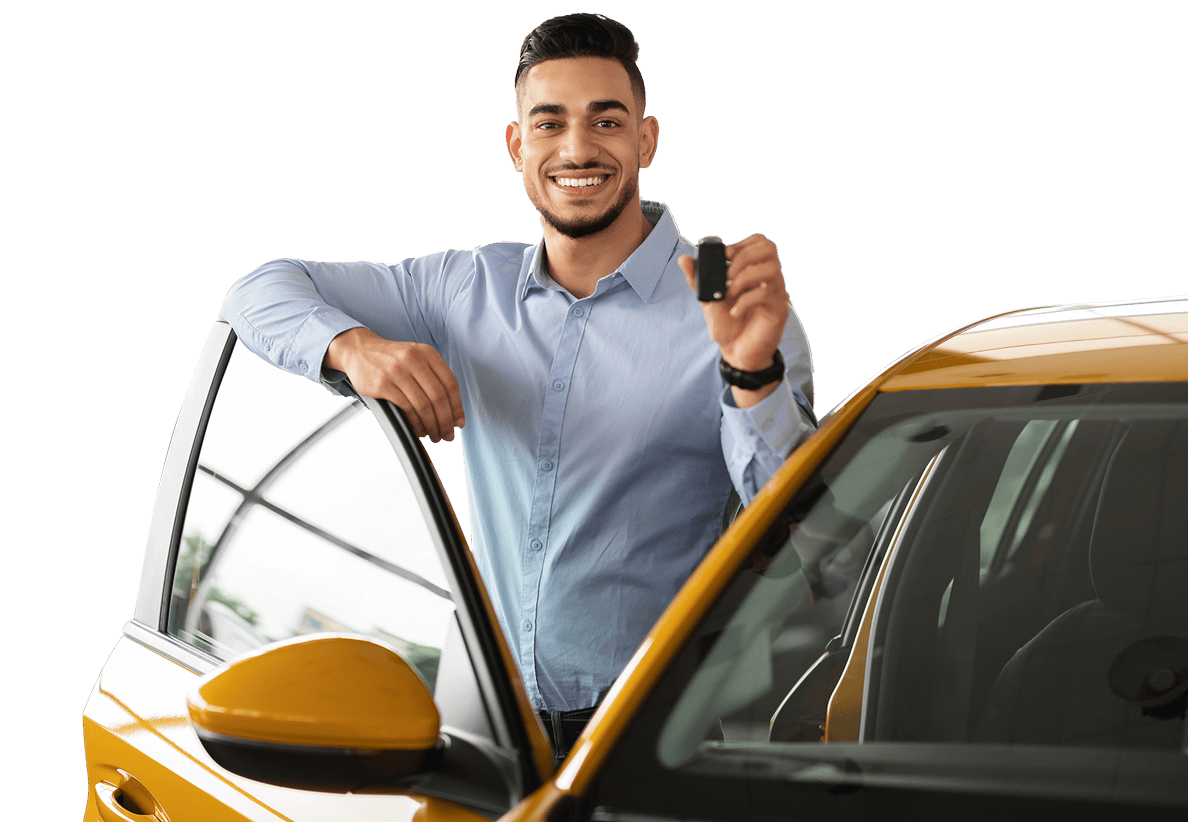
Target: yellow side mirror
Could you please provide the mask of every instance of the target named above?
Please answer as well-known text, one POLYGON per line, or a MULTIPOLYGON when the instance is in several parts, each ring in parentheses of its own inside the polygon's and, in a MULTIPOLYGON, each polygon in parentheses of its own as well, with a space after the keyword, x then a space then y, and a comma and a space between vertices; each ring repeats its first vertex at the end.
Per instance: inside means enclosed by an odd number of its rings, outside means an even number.
POLYGON ((318 633, 271 645, 238 659, 202 678, 188 696, 189 715, 199 737, 211 758, 230 771, 265 782, 299 788, 332 791, 352 791, 423 771, 439 741, 440 715, 427 686, 410 664, 388 646, 359 637, 318 633))

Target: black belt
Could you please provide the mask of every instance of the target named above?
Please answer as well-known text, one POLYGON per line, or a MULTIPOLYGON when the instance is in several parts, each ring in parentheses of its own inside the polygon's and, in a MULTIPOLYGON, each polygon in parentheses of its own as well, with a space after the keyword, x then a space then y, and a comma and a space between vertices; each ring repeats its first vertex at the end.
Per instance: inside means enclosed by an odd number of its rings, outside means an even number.
POLYGON ((595 711, 594 707, 569 711, 538 711, 538 715, 552 742, 555 758, 560 759, 567 755, 569 751, 595 711))

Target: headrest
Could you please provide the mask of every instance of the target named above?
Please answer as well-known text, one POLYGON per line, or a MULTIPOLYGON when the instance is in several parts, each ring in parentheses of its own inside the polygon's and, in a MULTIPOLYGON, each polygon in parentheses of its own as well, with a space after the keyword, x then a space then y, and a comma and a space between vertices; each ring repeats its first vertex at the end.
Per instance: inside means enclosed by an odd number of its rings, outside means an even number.
POLYGON ((1161 626, 1172 628, 1188 624, 1188 420, 1149 420, 1132 423, 1112 455, 1099 499, 1090 547, 1090 564, 1093 584, 1099 599, 1111 610, 1133 616, 1153 628, 1161 626))

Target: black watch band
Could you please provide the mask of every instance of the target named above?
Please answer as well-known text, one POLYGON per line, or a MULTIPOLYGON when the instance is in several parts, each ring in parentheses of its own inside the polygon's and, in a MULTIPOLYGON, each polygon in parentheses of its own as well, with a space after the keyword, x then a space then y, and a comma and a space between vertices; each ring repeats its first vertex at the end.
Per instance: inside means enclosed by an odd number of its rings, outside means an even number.
POLYGON ((778 348, 774 353, 773 365, 760 371, 743 371, 731 366, 722 358, 719 362, 719 373, 728 384, 747 390, 756 390, 783 378, 786 365, 778 348))

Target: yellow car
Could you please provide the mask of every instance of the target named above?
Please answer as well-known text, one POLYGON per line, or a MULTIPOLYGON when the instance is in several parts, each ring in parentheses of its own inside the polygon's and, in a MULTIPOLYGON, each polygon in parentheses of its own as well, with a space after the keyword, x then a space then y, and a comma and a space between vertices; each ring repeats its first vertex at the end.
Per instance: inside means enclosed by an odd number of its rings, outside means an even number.
POLYGON ((910 354, 836 410, 729 528, 646 638, 570 753, 557 769, 434 469, 398 411, 386 403, 350 401, 267 367, 239 347, 227 325, 215 326, 174 432, 159 491, 136 609, 99 679, 84 712, 89 820, 539 820, 1140 819, 1188 817, 1188 301, 1024 311, 987 320, 910 354))

